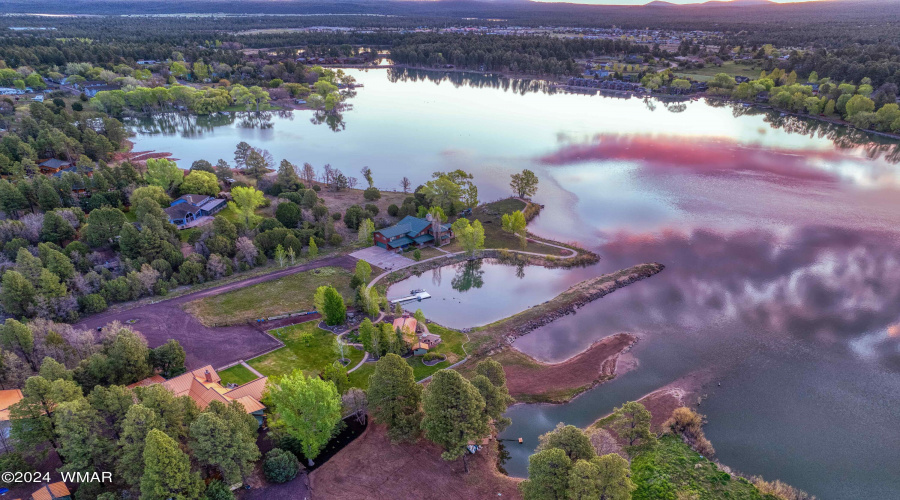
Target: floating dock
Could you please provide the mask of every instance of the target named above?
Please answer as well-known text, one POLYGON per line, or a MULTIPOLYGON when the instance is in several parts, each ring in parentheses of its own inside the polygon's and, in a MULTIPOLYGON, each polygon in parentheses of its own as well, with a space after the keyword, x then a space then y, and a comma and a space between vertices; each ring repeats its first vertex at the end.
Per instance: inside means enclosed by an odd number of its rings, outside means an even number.
POLYGON ((407 302, 416 301, 420 301, 426 299, 431 298, 430 294, 423 290, 412 290, 409 295, 399 298, 391 300, 390 301, 391 304, 403 303, 407 302))

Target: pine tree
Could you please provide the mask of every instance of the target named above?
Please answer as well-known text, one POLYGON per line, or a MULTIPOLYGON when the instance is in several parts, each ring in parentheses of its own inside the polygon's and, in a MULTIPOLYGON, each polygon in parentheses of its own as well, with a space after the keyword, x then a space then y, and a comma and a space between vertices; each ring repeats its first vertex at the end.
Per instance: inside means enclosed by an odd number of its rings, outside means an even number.
POLYGON ((489 433, 488 418, 484 411, 485 403, 477 389, 457 372, 453 370, 442 370, 437 372, 424 392, 423 403, 425 415, 422 422, 422 426, 428 439, 444 448, 443 460, 454 460, 462 456, 468 473, 468 468, 465 459, 466 446, 469 441, 479 441, 489 433))
POLYGON ((244 407, 234 400, 227 406, 215 400, 190 426, 191 446, 194 456, 200 464, 216 469, 222 474, 228 484, 233 484, 242 480, 252 472, 255 461, 259 459, 260 454, 255 441, 256 419, 245 412, 244 407))
POLYGON ((412 367, 396 354, 388 354, 376 363, 374 372, 369 380, 368 396, 370 412, 375 420, 388 426, 389 435, 393 442, 406 441, 416 441, 422 418, 420 407, 422 395, 422 387, 416 383, 412 367))
POLYGON ((144 467, 143 453, 148 432, 154 429, 162 430, 164 426, 162 419, 152 410, 140 404, 136 404, 129 408, 122 425, 121 437, 118 442, 121 452, 121 456, 117 465, 116 472, 125 482, 135 488, 139 486, 144 467))
POLYGON ((178 443, 160 430, 152 429, 147 433, 146 442, 143 454, 144 472, 140 482, 141 498, 145 500, 164 500, 175 499, 184 500, 199 499, 203 489, 203 483, 198 473, 190 471, 190 458, 178 447, 178 443))
POLYGON ((528 480, 523 481, 519 486, 525 500, 561 500, 567 498, 567 491, 569 484, 569 477, 572 466, 571 461, 562 449, 552 448, 537 452, 529 457, 528 480))

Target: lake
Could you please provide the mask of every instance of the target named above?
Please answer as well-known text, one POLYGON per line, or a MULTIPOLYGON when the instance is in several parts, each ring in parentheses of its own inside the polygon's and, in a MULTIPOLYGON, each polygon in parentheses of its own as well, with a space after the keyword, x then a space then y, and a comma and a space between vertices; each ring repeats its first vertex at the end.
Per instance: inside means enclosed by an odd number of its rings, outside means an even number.
MULTIPOLYGON (((296 164, 331 165, 355 177, 367 165, 381 189, 396 189, 404 175, 417 185, 436 171, 461 168, 474 174, 483 201, 509 196, 509 175, 528 167, 541 178, 536 200, 547 207, 529 228, 538 235, 582 244, 602 255, 593 275, 652 260, 667 265, 663 273, 618 291, 516 341, 520 349, 546 362, 567 359, 601 337, 625 330, 643 337, 633 352, 640 366, 564 405, 520 405, 509 409, 513 424, 503 437, 524 437, 526 445, 510 444, 509 473, 523 476, 538 436, 560 421, 585 426, 618 405, 705 368, 716 380, 699 409, 709 417, 707 432, 722 462, 741 472, 784 480, 823 499, 891 498, 900 490, 900 418, 900 213, 896 143, 821 122, 704 101, 671 102, 559 93, 541 82, 466 75, 383 69, 352 72, 363 85, 340 116, 323 116, 307 111, 206 119, 170 116, 134 123, 136 150, 170 151, 185 169, 196 159, 232 159, 235 144, 243 140, 296 164)), ((513 289, 509 269, 486 267, 483 289, 454 290, 449 269, 438 286, 429 272, 417 279, 447 299, 420 303, 433 320, 477 325, 549 298, 569 279, 552 273, 543 290, 526 285, 523 297, 495 297, 513 289), (499 310, 492 311, 467 297, 489 297, 499 310)))
POLYGON ((392 284, 387 293, 388 300, 407 295, 410 290, 424 289, 431 295, 430 299, 403 304, 410 312, 420 308, 428 319, 440 325, 456 329, 470 328, 485 325, 513 315, 523 310, 550 300, 584 278, 592 269, 578 273, 563 269, 550 269, 539 266, 521 266, 502 264, 492 259, 483 259, 437 268, 392 284))

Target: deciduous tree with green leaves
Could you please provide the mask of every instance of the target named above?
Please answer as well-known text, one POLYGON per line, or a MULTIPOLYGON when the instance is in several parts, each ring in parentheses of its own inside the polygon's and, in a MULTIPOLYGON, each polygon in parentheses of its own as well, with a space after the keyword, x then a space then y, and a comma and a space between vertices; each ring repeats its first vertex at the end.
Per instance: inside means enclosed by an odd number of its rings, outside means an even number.
POLYGON ((453 234, 460 243, 466 253, 470 256, 474 256, 477 251, 484 248, 485 236, 484 229, 480 221, 476 220, 471 223, 467 218, 458 218, 452 225, 453 234))
POLYGON ((257 421, 253 416, 248 414, 241 403, 233 400, 227 405, 215 400, 190 425, 191 448, 194 458, 201 464, 220 472, 229 485, 244 480, 253 470, 254 466, 260 455, 256 442, 257 421))
POLYGON ((265 202, 264 194, 260 191, 252 187, 237 186, 233 188, 231 192, 233 201, 229 201, 228 206, 233 210, 240 214, 243 219, 246 226, 251 227, 259 217, 255 214, 255 210, 265 202))
POLYGON ((520 198, 529 198, 535 195, 537 191, 539 182, 538 178, 532 170, 524 169, 521 173, 513 174, 512 173, 510 186, 515 194, 520 198))
POLYGON ((183 194, 197 194, 201 195, 214 196, 218 194, 220 190, 217 177, 213 173, 197 170, 189 173, 184 179, 178 190, 183 194))
POLYGON ((558 423, 554 430, 548 432, 540 436, 538 450, 542 450, 556 448, 563 450, 566 454, 573 462, 579 460, 589 460, 597 456, 589 438, 580 428, 570 425, 565 425, 562 423, 558 423))
POLYGON ((502 230, 516 235, 519 239, 521 248, 524 249, 527 243, 526 234, 526 228, 527 222, 524 214, 520 211, 516 211, 509 214, 504 214, 502 217, 502 230))
POLYGON ((148 184, 158 186, 169 192, 173 192, 181 185, 185 178, 184 173, 175 162, 162 158, 151 158, 146 161, 147 169, 144 178, 148 184))
POLYGON ((341 418, 341 399, 333 383, 314 377, 308 377, 299 369, 292 373, 269 382, 268 389, 268 399, 271 411, 271 427, 277 431, 298 440, 305 456, 311 464, 331 438, 334 429, 341 418))

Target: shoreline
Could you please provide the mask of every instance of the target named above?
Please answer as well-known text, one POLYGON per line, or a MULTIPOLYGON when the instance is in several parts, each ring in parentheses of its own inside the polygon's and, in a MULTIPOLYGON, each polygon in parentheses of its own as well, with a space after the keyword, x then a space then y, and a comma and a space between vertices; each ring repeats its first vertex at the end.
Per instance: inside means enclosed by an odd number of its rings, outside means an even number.
POLYGON ((494 360, 500 362, 504 369, 510 394, 515 398, 517 404, 562 404, 570 402, 578 396, 628 371, 630 367, 626 366, 621 371, 619 361, 638 341, 637 335, 626 333, 618 333, 598 340, 585 350, 570 358, 558 363, 547 363, 539 361, 510 346, 488 356, 494 360))

